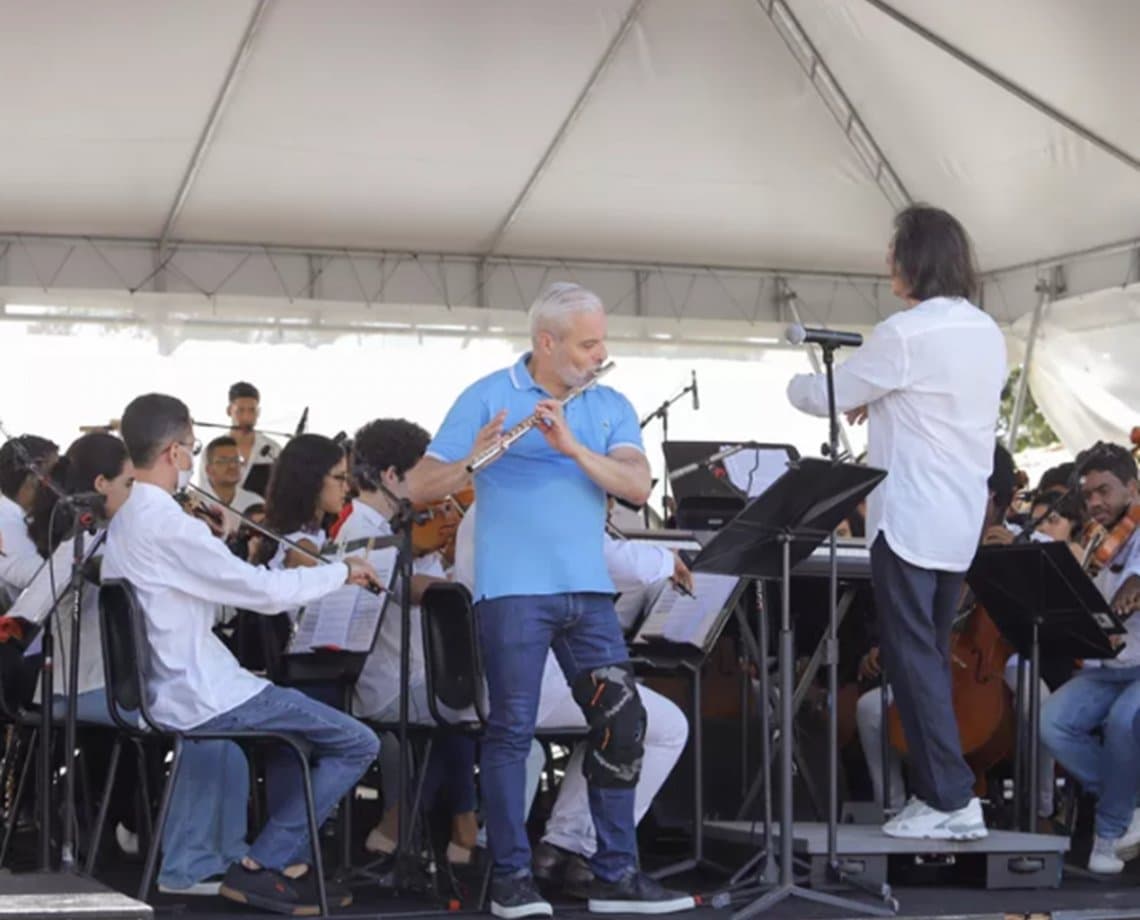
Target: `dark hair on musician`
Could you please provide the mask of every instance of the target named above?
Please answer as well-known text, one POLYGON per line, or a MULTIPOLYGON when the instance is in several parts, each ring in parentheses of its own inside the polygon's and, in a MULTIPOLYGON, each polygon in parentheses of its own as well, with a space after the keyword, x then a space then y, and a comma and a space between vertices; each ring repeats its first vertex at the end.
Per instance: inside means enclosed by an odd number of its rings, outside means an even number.
POLYGON ((1017 487, 1016 472, 1014 461, 1008 449, 998 442, 995 446, 993 461, 993 468, 987 484, 992 495, 995 507, 1003 516, 1010 506, 1017 487))
POLYGON ((290 440, 275 461, 268 485, 265 505, 266 526, 284 535, 304 530, 311 530, 318 517, 318 502, 325 478, 333 467, 344 458, 344 449, 329 438, 314 434, 304 434, 290 440))
POLYGON ((420 426, 405 419, 378 419, 366 424, 356 432, 353 441, 353 477, 360 488, 371 490, 378 488, 380 474, 391 467, 395 468, 397 475, 401 478, 422 458, 431 439, 430 434, 420 426))
POLYGON ((228 435, 224 435, 211 440, 205 448, 205 456, 207 464, 212 462, 214 452, 219 448, 228 447, 237 448, 237 443, 235 439, 228 435))
POLYGON ((1060 493, 1056 490, 1048 490, 1035 492, 1032 499, 1031 516, 1037 518, 1046 507, 1069 521, 1072 527, 1071 534, 1083 526, 1085 519, 1085 508, 1082 497, 1075 491, 1060 493))
MULTIPOLYGON (((95 482, 99 475, 112 480, 121 474, 127 461, 127 450, 121 439, 105 433, 90 433, 82 436, 72 443, 65 454, 53 467, 48 476, 67 495, 95 491, 95 482)), ((40 555, 47 558, 63 540, 71 534, 74 524, 72 508, 64 507, 56 508, 59 498, 56 492, 41 483, 37 490, 30 518, 28 532, 40 555)))
POLYGON ((1078 454, 1075 462, 1082 476, 1090 472, 1109 472, 1125 485, 1138 478, 1137 464, 1135 459, 1125 447, 1105 442, 1097 442, 1094 446, 1078 454))
POLYGON ((5 496, 14 500, 30 473, 25 457, 30 458, 31 462, 38 463, 58 451, 58 445, 48 439, 33 435, 21 435, 10 441, 4 443, 0 448, 0 491, 5 496), (24 451, 18 450, 17 443, 24 451))
POLYGON ((1074 462, 1066 462, 1050 468, 1042 474, 1035 491, 1038 496, 1046 492, 1067 491, 1071 487, 1075 466, 1074 462))
POLYGON ((946 211, 924 205, 912 205, 899 212, 894 219, 894 233, 891 245, 891 259, 894 272, 903 283, 909 297, 919 301, 941 296, 971 299, 977 289, 977 275, 969 238, 960 222, 946 211))
POLYGON ((252 398, 260 403, 260 393, 256 386, 250 383, 244 381, 240 381, 230 386, 228 393, 228 403, 232 403, 241 398, 252 398))
POLYGON ((179 399, 164 394, 152 393, 138 397, 131 402, 124 411, 120 425, 120 429, 129 455, 135 466, 144 469, 152 467, 160 453, 173 442, 185 436, 192 431, 192 420, 188 407, 179 399))

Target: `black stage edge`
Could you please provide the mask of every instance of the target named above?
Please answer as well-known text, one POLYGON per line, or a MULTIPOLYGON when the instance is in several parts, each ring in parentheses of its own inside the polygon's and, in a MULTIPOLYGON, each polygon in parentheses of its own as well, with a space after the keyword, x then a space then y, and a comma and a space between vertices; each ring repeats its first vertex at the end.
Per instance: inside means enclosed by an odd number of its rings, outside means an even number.
POLYGON ((37 872, 13 874, 5 870, 0 872, 0 920, 42 918, 56 920, 107 918, 118 920, 155 917, 152 907, 85 877, 66 873, 37 872))

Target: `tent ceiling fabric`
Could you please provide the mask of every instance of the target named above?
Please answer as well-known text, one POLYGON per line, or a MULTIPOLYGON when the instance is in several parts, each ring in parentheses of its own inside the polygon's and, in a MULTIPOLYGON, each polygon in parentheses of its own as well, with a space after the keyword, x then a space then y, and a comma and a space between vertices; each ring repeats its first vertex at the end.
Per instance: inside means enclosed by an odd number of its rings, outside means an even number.
MULTIPOLYGON (((630 10, 630 0, 337 0, 271 0, 170 237, 177 240, 484 255, 630 10)), ((646 0, 496 251, 507 256, 881 273, 892 207, 763 7, 772 0, 646 0)), ((0 99, 6 141, 0 150, 0 233, 157 239, 255 5, 251 0, 214 0, 156 5, 148 0, 1 0, 0 71, 11 90, 0 99)), ((913 197, 947 206, 964 219, 987 270, 1140 236, 1140 173, 1001 89, 862 0, 785 0, 913 197)), ((1130 89, 1140 84, 1140 59, 1130 46, 1140 27, 1140 4, 1117 0, 1075 4, 1068 0, 892 0, 898 9, 1133 155, 1140 155, 1140 130, 1130 89)), ((75 278, 76 289, 107 283, 75 278)))

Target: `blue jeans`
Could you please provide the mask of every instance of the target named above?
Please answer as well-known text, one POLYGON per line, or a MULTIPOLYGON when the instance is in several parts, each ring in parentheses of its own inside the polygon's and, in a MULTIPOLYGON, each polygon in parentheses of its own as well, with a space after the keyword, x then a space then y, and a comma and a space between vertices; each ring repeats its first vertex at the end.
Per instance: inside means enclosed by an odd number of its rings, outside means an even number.
MULTIPOLYGON (((584 671, 628 661, 628 651, 609 595, 590 593, 552 595, 511 596, 481 601, 476 608, 487 679, 490 708, 481 759, 481 782, 489 845, 496 876, 530 875, 531 855, 526 829, 526 762, 534 732, 546 654, 551 647, 569 683, 584 671)), ((615 881, 637 865, 633 788, 602 788, 589 784, 589 805, 597 836, 597 852, 590 861, 594 874, 604 880, 615 881)))
POLYGON ((1140 719, 1140 668, 1111 668, 1095 667, 1082 670, 1050 696, 1041 711, 1041 742, 1067 770, 1078 779, 1087 792, 1097 797, 1095 831, 1100 838, 1113 839, 1122 836, 1130 824, 1140 783, 1140 742, 1133 728, 1140 719), (1097 727, 1103 730, 1103 743, 1091 734, 1097 727))
MULTIPOLYGON (((380 742, 373 731, 352 717, 314 700, 294 689, 270 685, 246 702, 208 721, 198 728, 201 732, 268 731, 288 733, 308 748, 318 825, 326 819, 341 798, 350 791, 376 757, 380 742)), ((265 826, 249 849, 248 855, 263 866, 278 870, 309 859, 312 853, 303 788, 298 781, 274 803, 265 826)), ((282 748, 268 750, 266 760, 267 780, 281 770, 296 772, 295 753, 282 748)))

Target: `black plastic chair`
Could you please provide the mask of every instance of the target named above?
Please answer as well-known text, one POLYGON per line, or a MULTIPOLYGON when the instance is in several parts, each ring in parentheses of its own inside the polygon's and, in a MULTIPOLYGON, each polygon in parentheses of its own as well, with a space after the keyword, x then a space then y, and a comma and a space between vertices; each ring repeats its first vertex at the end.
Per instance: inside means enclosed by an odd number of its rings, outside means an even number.
MULTIPOLYGON (((295 737, 277 732, 227 732, 177 731, 159 725, 151 716, 145 685, 150 669, 150 648, 146 636, 144 615, 132 585, 122 580, 107 580, 101 586, 99 598, 106 682, 110 712, 119 729, 128 737, 167 739, 173 743, 173 756, 147 852, 138 898, 146 901, 152 887, 160 847, 185 742, 204 740, 227 740, 242 744, 268 743, 285 745, 298 758, 306 801, 309 829, 321 916, 329 914, 317 819, 307 754, 295 737), (132 723, 126 716, 133 712, 139 713, 139 722, 132 723)), ((94 839, 100 840, 114 774, 112 770, 100 807, 94 839)))

